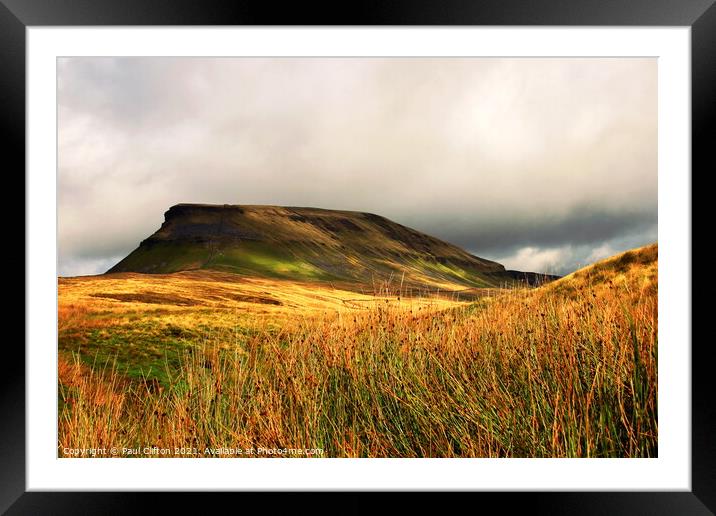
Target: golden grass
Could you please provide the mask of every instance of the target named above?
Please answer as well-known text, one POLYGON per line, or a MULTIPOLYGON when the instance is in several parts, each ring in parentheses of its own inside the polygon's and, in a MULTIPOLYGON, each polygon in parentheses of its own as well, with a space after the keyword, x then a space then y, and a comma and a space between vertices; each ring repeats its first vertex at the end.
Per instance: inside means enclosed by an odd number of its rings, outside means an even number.
MULTIPOLYGON (((60 278, 58 283, 59 297, 59 319, 60 329, 83 327, 100 327, 127 322, 127 313, 188 327, 203 323, 224 327, 233 327, 239 319, 281 321, 318 314, 337 313, 346 309, 359 309, 366 308, 383 297, 330 287, 325 283, 313 283, 248 277, 208 270, 154 275, 123 273, 92 277, 60 278), (87 315, 102 315, 103 319, 95 320, 87 315)), ((457 306, 458 302, 441 297, 404 298, 400 300, 391 295, 391 302, 397 302, 402 306, 435 306, 443 308, 457 306)))
POLYGON ((60 354, 61 401, 58 454, 66 457, 65 450, 107 446, 137 450, 140 456, 157 456, 154 448, 167 451, 165 456, 235 456, 235 450, 321 450, 328 457, 648 457, 657 456, 657 259, 654 245, 535 290, 514 290, 470 304, 448 300, 366 296, 309 285, 254 279, 226 280, 181 274, 168 277, 129 275, 114 278, 63 280, 60 286, 60 322, 68 333, 97 330, 87 314, 105 311, 107 320, 121 319, 124 326, 135 323, 121 318, 126 313, 142 313, 150 327, 167 321, 192 327, 203 317, 222 331, 209 331, 182 353, 178 366, 167 363, 165 379, 128 380, 119 367, 87 368, 79 355, 60 354), (201 301, 193 306, 161 305, 162 314, 151 315, 150 304, 94 297, 97 292, 135 294, 142 290, 201 301), (269 295, 283 303, 269 306, 224 300, 228 291, 244 295, 269 295))

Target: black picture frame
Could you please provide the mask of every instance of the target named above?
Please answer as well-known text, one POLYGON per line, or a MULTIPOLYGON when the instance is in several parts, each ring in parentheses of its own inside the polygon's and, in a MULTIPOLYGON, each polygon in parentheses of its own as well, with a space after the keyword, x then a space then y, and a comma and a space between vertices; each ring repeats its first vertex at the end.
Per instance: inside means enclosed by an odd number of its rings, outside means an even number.
MULTIPOLYGON (((289 3, 279 8, 267 2, 235 2, 172 0, 0 0, 0 121, 6 178, 21 177, 20 170, 25 170, 25 29, 32 26, 133 25, 454 25, 691 26, 692 60, 692 172, 692 193, 695 180, 714 170, 713 145, 716 80, 716 7, 713 0, 628 0, 561 0, 419 1, 415 0, 321 4, 289 3)), ((713 514, 716 509, 716 430, 709 355, 710 339, 692 341, 692 492, 585 492, 478 493, 479 503, 494 502, 507 511, 522 507, 552 514, 713 514)), ((10 514, 117 514, 167 506, 165 497, 152 493, 25 492, 25 355, 16 338, 12 346, 6 339, 4 352, 5 364, 0 380, 0 511, 10 514)), ((340 513, 356 513, 375 510, 379 493, 352 493, 342 501, 340 513)), ((207 508, 204 498, 192 493, 168 493, 187 510, 194 506, 207 508)), ((288 509, 300 508, 310 493, 295 493, 280 501, 288 509)), ((441 499, 441 506, 465 503, 464 493, 441 499)), ((211 494, 213 507, 223 505, 230 494, 211 494)), ((710 267, 697 261, 692 246, 692 271, 706 270, 710 267)), ((18 209, 4 207, 6 220, 18 220, 18 209)), ((12 196, 24 199, 24 181, 19 181, 12 196)), ((242 505, 258 501, 259 494, 243 494, 242 505)), ((6 266, 17 270, 20 261, 16 255, 6 266)), ((426 503, 421 493, 411 495, 412 502, 426 503)), ((699 227, 699 218, 693 217, 694 230, 699 227)), ((272 510, 278 510, 276 498, 272 498, 272 510)), ((321 508, 311 503, 311 512, 321 508)))

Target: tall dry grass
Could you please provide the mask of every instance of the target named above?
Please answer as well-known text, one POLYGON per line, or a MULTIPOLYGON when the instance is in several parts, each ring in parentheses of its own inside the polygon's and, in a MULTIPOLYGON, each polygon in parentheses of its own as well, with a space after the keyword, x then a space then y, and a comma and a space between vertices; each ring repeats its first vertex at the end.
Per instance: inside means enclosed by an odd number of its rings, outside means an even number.
MULTIPOLYGON (((218 456, 205 448, 321 449, 327 457, 652 457, 657 455, 657 297, 655 287, 632 282, 613 283, 598 289, 583 281, 563 296, 547 289, 511 291, 491 299, 447 310, 383 300, 335 315, 324 315, 285 322, 278 331, 253 331, 246 340, 233 339, 230 333, 214 333, 185 355, 181 368, 167 371, 170 382, 123 382, 121 370, 86 371, 71 383, 60 374, 62 399, 59 420, 59 456, 64 449, 106 446, 140 449, 151 446, 170 450, 169 455, 218 456)), ((60 364, 67 370, 82 367, 69 361, 60 364)))

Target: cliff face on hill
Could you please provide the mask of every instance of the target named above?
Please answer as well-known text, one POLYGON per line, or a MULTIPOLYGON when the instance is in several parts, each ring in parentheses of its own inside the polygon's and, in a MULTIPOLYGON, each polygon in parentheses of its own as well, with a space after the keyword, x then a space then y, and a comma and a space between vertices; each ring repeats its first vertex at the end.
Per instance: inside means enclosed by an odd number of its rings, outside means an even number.
POLYGON ((266 206, 179 204, 170 208, 161 227, 108 272, 168 273, 196 269, 211 269, 247 275, 256 275, 301 280, 351 282, 369 284, 389 279, 409 285, 439 288, 443 286, 490 287, 513 281, 523 281, 531 284, 556 278, 542 275, 506 270, 501 264, 474 256, 456 246, 374 214, 313 208, 266 206))

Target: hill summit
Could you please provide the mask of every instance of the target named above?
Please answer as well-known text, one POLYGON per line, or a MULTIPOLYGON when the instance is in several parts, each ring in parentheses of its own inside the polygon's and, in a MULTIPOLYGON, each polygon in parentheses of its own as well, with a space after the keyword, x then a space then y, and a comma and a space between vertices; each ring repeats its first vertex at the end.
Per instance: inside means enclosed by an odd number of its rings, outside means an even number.
POLYGON ((369 213, 300 207, 237 205, 177 204, 166 211, 163 226, 107 272, 168 273, 199 269, 216 270, 244 275, 281 278, 304 281, 317 281, 369 285, 388 280, 412 287, 445 289, 493 287, 516 281, 532 284, 557 278, 552 276, 506 270, 502 264, 475 256, 456 246, 374 214, 369 213))

